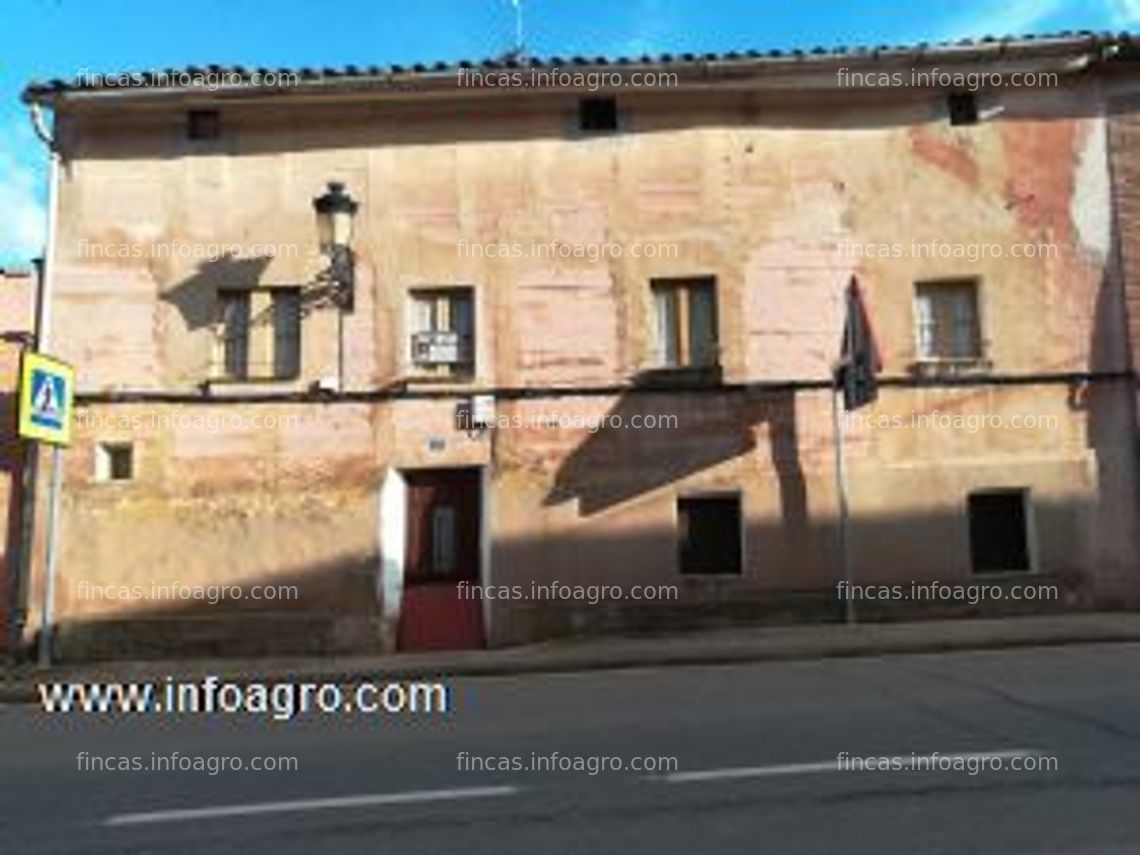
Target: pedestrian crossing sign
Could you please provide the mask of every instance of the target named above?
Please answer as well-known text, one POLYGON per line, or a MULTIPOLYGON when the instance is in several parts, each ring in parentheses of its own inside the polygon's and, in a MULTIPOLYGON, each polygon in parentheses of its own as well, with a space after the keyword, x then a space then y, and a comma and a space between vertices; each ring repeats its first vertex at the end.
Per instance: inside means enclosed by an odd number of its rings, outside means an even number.
POLYGON ((68 445, 70 441, 74 386, 74 368, 47 355, 28 352, 22 359, 19 417, 19 434, 23 437, 57 445, 68 445))

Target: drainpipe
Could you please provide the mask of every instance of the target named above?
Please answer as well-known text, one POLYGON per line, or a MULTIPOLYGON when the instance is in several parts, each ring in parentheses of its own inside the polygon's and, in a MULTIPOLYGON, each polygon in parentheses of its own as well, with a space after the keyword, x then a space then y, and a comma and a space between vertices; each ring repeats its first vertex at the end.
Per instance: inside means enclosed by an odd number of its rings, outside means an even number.
MULTIPOLYGON (((48 129, 40 105, 33 102, 30 106, 30 118, 34 132, 49 151, 49 186, 47 234, 43 257, 36 262, 37 286, 31 345, 33 351, 46 352, 50 347, 51 294, 57 231, 60 154, 56 141, 48 129)), ((24 466, 22 476, 20 537, 11 605, 10 649, 15 656, 23 645, 27 619, 35 529, 35 514, 40 450, 38 444, 21 439, 25 449, 24 466)), ((41 633, 47 624, 41 615, 41 633)))

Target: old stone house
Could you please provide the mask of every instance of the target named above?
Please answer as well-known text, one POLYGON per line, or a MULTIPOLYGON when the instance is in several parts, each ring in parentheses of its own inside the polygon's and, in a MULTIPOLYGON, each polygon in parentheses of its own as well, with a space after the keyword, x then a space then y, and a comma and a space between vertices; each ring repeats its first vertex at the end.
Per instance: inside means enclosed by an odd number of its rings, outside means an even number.
MULTIPOLYGON (((844 286, 857 276, 872 316, 884 366, 879 401, 845 424, 855 582, 864 583, 1054 581, 1064 594, 1047 608, 1135 605, 1139 600, 1136 364, 1140 361, 1140 213, 1132 171, 1140 165, 1134 49, 1128 39, 1072 35, 914 48, 601 60, 581 59, 275 73, 275 86, 254 85, 255 69, 195 69, 230 81, 214 87, 157 72, 122 86, 105 80, 32 84, 25 100, 51 108, 60 153, 58 231, 51 252, 52 351, 79 368, 78 438, 66 454, 58 609, 62 646, 73 655, 259 647, 335 650, 502 644, 567 632, 779 614, 835 599, 837 505, 830 374, 839 347, 844 286), (346 313, 324 298, 312 200, 338 181, 354 199, 354 308, 346 313), (290 600, 203 602, 80 596, 81 588, 177 583, 295 586, 290 600), (457 583, 525 588, 535 584, 677 586, 669 600, 457 597, 457 583)), ((28 592, 34 616, 40 567, 28 592)))

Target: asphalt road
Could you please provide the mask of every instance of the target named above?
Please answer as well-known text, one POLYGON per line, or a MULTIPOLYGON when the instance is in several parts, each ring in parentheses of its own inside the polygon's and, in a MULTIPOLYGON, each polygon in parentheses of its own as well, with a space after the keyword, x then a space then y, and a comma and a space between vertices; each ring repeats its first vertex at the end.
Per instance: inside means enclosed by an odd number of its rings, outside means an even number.
POLYGON ((437 718, 312 715, 271 725, 258 716, 130 716, 48 715, 28 706, 0 707, 0 852, 23 853, 496 853, 869 853, 1140 853, 1140 645, 1106 645, 993 652, 460 680, 451 684, 454 711, 437 718), (102 757, 158 755, 296 757, 295 771, 95 771, 78 768, 81 751, 102 757), (674 771, 462 771, 459 752, 483 759, 536 755, 575 758, 676 758, 674 771), (977 770, 980 760, 942 760, 943 769, 843 770, 836 760, 841 754, 891 758, 904 767, 918 756, 986 753, 1001 769, 977 770))

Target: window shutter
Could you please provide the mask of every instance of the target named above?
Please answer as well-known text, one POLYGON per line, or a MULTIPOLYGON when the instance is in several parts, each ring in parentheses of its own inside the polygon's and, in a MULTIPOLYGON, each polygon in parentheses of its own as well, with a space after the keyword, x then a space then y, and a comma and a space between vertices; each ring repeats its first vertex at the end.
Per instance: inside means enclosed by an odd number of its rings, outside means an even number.
POLYGON ((224 373, 229 377, 243 379, 248 376, 249 335, 250 313, 250 296, 248 292, 231 291, 221 295, 223 322, 224 373))
POLYGON ((691 364, 698 366, 716 365, 717 359, 715 290, 712 286, 700 284, 689 288, 690 303, 689 324, 689 337, 691 353, 691 364))
POLYGON ((952 351, 955 358, 967 358, 974 355, 976 350, 974 329, 975 321, 974 301, 972 292, 966 288, 961 288, 952 294, 951 306, 952 314, 952 351))
POLYGON ((272 312, 274 331, 274 376, 280 378, 295 378, 300 372, 300 334, 301 330, 300 315, 300 294, 295 289, 275 291, 273 295, 272 312))
POLYGON ((916 296, 917 334, 918 357, 927 359, 932 358, 936 355, 934 345, 934 327, 935 323, 934 314, 933 296, 928 290, 920 288, 916 296))
POLYGON ((473 296, 469 293, 455 295, 451 300, 451 318, 452 330, 459 336, 459 353, 461 361, 473 361, 474 327, 474 305, 473 296))
POLYGON ((672 366, 677 364, 679 359, 677 335, 676 289, 662 287, 654 290, 655 312, 657 324, 654 361, 658 366, 672 366))

